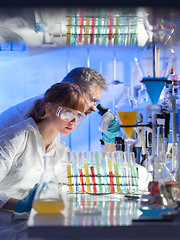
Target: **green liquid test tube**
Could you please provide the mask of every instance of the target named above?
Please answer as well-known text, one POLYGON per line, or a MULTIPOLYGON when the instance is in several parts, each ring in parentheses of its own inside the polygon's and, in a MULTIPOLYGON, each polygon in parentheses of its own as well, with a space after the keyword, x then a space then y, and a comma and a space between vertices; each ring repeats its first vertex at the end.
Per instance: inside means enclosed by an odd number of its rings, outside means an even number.
POLYGON ((76 162, 72 162, 72 165, 73 177, 75 180, 75 184, 74 182, 75 186, 75 193, 78 193, 78 174, 76 164, 76 162))
POLYGON ((118 164, 116 161, 114 164, 115 174, 117 189, 117 193, 121 193, 120 185, 119 176, 118 168, 118 164))
POLYGON ((101 177, 99 163, 99 159, 98 152, 95 152, 95 158, 96 164, 97 174, 99 186, 99 192, 102 193, 103 193, 103 191, 101 177))

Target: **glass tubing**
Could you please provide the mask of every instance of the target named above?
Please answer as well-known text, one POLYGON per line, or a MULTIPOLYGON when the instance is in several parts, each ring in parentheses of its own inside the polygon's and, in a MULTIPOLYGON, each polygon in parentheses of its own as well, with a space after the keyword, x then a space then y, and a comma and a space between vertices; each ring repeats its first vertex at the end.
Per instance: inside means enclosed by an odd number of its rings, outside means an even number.
POLYGON ((136 166, 135 162, 134 153, 118 151, 112 153, 100 152, 94 152, 79 152, 78 153, 72 152, 67 152, 67 175, 68 181, 69 193, 85 193, 102 194, 109 193, 130 194, 139 195, 138 184, 138 175, 136 166))

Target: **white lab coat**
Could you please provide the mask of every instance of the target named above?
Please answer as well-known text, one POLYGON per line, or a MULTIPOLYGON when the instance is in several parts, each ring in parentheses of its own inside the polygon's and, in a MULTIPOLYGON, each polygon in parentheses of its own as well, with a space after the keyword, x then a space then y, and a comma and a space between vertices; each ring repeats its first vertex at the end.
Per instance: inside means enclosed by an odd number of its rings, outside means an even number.
POLYGON ((38 99, 43 97, 45 95, 43 94, 29 99, 25 101, 11 107, 4 111, 5 112, 0 113, 0 131, 3 130, 3 129, 15 124, 23 120, 25 115, 30 111, 34 103, 34 101, 38 99))
POLYGON ((57 173, 60 181, 66 183, 66 173, 65 152, 69 150, 62 141, 61 143, 57 137, 52 144, 45 151, 45 145, 41 136, 37 128, 36 124, 32 118, 28 118, 28 119, 20 122, 10 127, 5 129, 0 132, 0 168, 1 172, 0 177, 0 209, 7 202, 10 197, 14 197, 19 199, 23 198, 23 194, 31 189, 39 181, 44 169, 44 162, 43 157, 46 155, 54 155, 55 159, 56 168, 56 175, 57 173))

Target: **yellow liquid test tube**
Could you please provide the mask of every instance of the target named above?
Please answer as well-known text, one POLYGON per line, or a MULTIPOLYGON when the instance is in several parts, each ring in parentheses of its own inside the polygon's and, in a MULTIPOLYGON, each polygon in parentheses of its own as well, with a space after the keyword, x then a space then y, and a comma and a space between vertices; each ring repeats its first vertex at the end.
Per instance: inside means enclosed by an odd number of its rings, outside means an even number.
POLYGON ((119 176, 118 167, 118 163, 116 162, 114 162, 114 166, 115 174, 117 189, 117 193, 121 193, 120 185, 119 176))
POLYGON ((88 163, 84 163, 85 177, 86 181, 87 191, 89 194, 91 192, 90 185, 89 175, 88 168, 88 163))
POLYGON ((84 42, 87 43, 88 43, 89 33, 89 31, 90 19, 88 16, 86 19, 85 31, 84 42))
POLYGON ((115 32, 114 43, 117 44, 118 42, 119 37, 118 33, 120 21, 119 17, 116 18, 115 32))
POLYGON ((112 166, 111 161, 111 157, 108 153, 108 160, 109 172, 112 172, 112 166))
POLYGON ((69 45, 70 43, 71 33, 72 19, 70 16, 68 19, 67 33, 66 43, 69 45))
POLYGON ((69 191, 71 193, 73 193, 72 182, 71 169, 71 167, 68 163, 67 168, 67 175, 68 179, 69 191))

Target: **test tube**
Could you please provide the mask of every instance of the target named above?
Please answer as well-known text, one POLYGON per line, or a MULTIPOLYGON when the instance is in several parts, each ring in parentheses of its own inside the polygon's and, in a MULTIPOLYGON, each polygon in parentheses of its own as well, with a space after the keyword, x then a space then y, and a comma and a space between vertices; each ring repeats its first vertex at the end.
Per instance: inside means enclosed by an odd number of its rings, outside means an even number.
POLYGON ((96 193, 97 193, 96 180, 95 174, 95 170, 94 165, 95 167, 94 159, 94 155, 92 151, 90 152, 89 153, 89 158, 90 164, 91 176, 92 180, 93 192, 96 193))
POLYGON ((69 192, 72 193, 73 193, 72 182, 71 166, 71 152, 67 152, 67 174, 68 180, 69 192))
POLYGON ((106 159, 105 161, 106 157, 106 153, 104 152, 100 152, 100 156, 102 169, 104 179, 105 189, 106 193, 109 193, 109 186, 107 173, 106 166, 106 159))
POLYGON ((78 177, 77 162, 77 157, 75 152, 72 152, 73 157, 72 162, 72 171, 74 182, 74 192, 77 193, 78 193, 78 177))
POLYGON ((80 181, 81 191, 81 193, 85 193, 84 183, 83 174, 83 168, 82 157, 82 153, 80 152, 77 154, 78 158, 78 169, 80 181))
POLYGON ((124 152, 124 163, 126 171, 126 177, 127 189, 127 193, 131 193, 131 192, 132 188, 131 190, 132 184, 131 172, 129 164, 129 152, 124 152))
POLYGON ((134 16, 133 23, 133 27, 132 40, 132 45, 135 45, 137 41, 136 37, 137 23, 137 16, 134 16))
POLYGON ((90 44, 94 44, 95 28, 96 18, 94 17, 93 16, 91 25, 90 38, 90 44))
POLYGON ((85 151, 83 154, 84 169, 85 173, 86 185, 87 189, 87 193, 90 193, 91 192, 90 183, 89 174, 88 167, 88 163, 87 154, 85 151))
POLYGON ((135 194, 138 194, 139 193, 138 186, 138 177, 137 170, 135 162, 135 159, 134 152, 131 152, 130 155, 130 159, 132 174, 133 183, 135 192, 135 194))
POLYGON ((113 152, 112 155, 112 156, 114 167, 115 176, 117 189, 117 193, 121 193, 120 182, 119 176, 118 163, 118 156, 117 152, 113 152))
POLYGON ((102 43, 104 45, 107 45, 107 38, 108 26, 108 22, 107 18, 104 18, 103 34, 102 43))
POLYGON ((122 151, 117 151, 118 157, 118 165, 119 171, 121 178, 120 177, 121 181, 122 189, 123 194, 127 194, 127 178, 126 167, 124 159, 124 152, 122 151))
POLYGON ((89 35, 90 23, 90 18, 88 17, 86 17, 85 26, 85 30, 84 43, 87 44, 89 39, 89 35))
POLYGON ((119 17, 116 17, 115 33, 114 42, 116 44, 120 43, 118 42, 119 38, 119 27, 120 21, 119 17))
POLYGON ((98 152, 95 152, 96 167, 97 171, 97 175, 99 188, 99 192, 102 193, 103 193, 102 183, 101 178, 100 168, 99 163, 99 157, 98 152))
POLYGON ((114 193, 115 192, 114 185, 114 175, 112 171, 112 167, 111 154, 110 152, 107 152, 107 158, 109 169, 109 176, 110 180, 109 191, 110 193, 114 193))
POLYGON ((71 31, 72 23, 72 19, 70 16, 68 19, 67 33, 67 37, 66 42, 68 46, 70 43, 71 31))
POLYGON ((129 194, 133 194, 134 192, 133 179, 132 172, 132 168, 131 161, 130 152, 128 151, 129 152, 124 152, 125 157, 127 166, 128 176, 128 192, 129 194))

